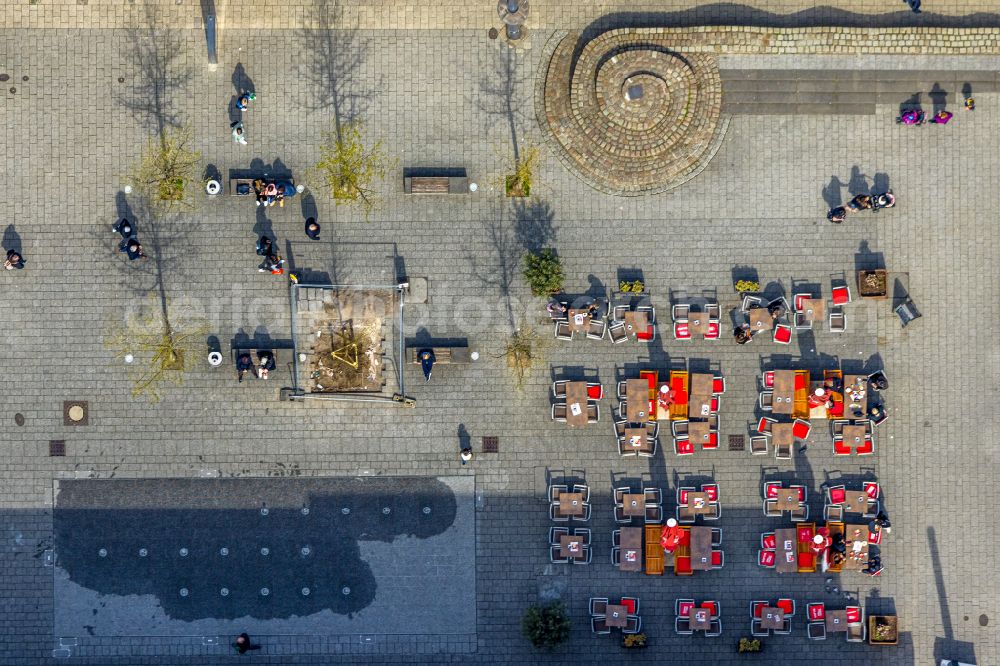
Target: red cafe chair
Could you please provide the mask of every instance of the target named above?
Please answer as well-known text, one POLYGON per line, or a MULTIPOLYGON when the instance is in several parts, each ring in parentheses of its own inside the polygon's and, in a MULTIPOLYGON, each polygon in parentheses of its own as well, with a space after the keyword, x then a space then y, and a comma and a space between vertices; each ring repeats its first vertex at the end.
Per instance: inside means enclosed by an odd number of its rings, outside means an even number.
POLYGON ((780 323, 775 326, 773 334, 773 341, 779 344, 791 344, 792 331, 791 327, 786 324, 780 323))
POLYGON ((813 621, 825 620, 825 607, 824 603, 810 603, 807 607, 808 620, 813 621))
POLYGON ((861 623, 861 608, 858 606, 848 606, 846 608, 847 622, 850 624, 857 624, 861 623))
POLYGON ((811 425, 809 422, 802 419, 797 419, 793 422, 792 435, 798 439, 807 439, 811 431, 811 425))
POLYGON ((765 550, 774 550, 776 547, 776 538, 774 532, 769 532, 761 534, 761 548, 765 550))
POLYGON ((795 600, 788 598, 784 598, 777 601, 776 607, 781 609, 783 611, 786 618, 794 616, 795 612, 795 600))
POLYGON ((758 564, 763 567, 768 568, 774 568, 776 564, 776 558, 775 551, 771 550, 760 550, 758 553, 758 564))
POLYGON ((769 482, 765 484, 765 495, 766 499, 774 499, 778 497, 778 493, 782 486, 780 482, 769 482))
POLYGON ((688 322, 684 322, 676 322, 674 325, 674 336, 676 340, 691 340, 691 334, 688 322))
POLYGON ((863 485, 863 489, 870 499, 875 500, 879 499, 880 493, 880 487, 878 483, 874 482, 865 482, 863 485))

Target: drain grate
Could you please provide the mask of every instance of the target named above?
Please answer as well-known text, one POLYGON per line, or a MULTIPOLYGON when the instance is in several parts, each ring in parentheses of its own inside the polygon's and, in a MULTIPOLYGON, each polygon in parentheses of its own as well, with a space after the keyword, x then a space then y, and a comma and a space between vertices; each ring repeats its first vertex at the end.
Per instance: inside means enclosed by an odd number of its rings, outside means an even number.
POLYGON ((498 453, 499 449, 499 437, 495 436, 484 436, 482 439, 482 453, 498 453))
POLYGON ((49 455, 52 457, 61 457, 66 455, 66 446, 64 440, 50 440, 49 445, 49 455))
POLYGON ((729 451, 745 451, 745 435, 728 435, 729 451))

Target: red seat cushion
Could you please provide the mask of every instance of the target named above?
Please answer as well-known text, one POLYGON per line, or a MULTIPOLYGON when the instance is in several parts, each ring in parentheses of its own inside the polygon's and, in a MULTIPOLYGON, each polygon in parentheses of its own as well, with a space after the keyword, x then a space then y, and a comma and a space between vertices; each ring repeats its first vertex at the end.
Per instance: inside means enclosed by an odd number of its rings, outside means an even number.
POLYGON ((847 621, 850 623, 857 623, 861 622, 861 615, 859 607, 846 607, 847 621))
POLYGON ((844 412, 844 403, 839 400, 834 400, 834 406, 828 410, 828 414, 834 416, 843 416, 844 412))
POLYGON ((843 442, 842 440, 834 440, 834 451, 836 455, 849 455, 851 452, 851 447, 843 442))
POLYGON ((797 311, 801 311, 803 302, 808 296, 804 294, 797 294, 794 299, 794 309, 797 311))
POLYGON ((762 540, 762 544, 765 549, 776 549, 776 538, 774 533, 769 533, 764 536, 762 540))
POLYGON ((815 554, 811 552, 803 552, 798 554, 798 563, 799 567, 804 568, 815 568, 815 554))
POLYGON ((647 414, 654 416, 657 414, 657 407, 656 400, 650 399, 648 402, 648 410, 647 414))
POLYGON ((880 492, 880 488, 878 484, 874 483, 866 482, 863 487, 865 492, 869 498, 874 499, 878 499, 880 492))
POLYGON ((859 454, 868 454, 873 453, 874 445, 872 440, 866 440, 865 442, 857 447, 856 452, 859 454))
POLYGON ((724 380, 718 377, 713 379, 713 393, 718 394, 724 393, 724 380))
POLYGON ((687 504, 688 500, 688 490, 681 490, 679 493, 679 503, 685 505, 687 504))
POLYGON ((791 330, 789 327, 782 325, 778 325, 774 331, 773 338, 775 342, 786 343, 790 343, 791 339, 791 330))
POLYGON ((806 389, 806 378, 804 375, 796 373, 794 377, 794 390, 798 391, 806 389))
POLYGON ((792 433, 793 437, 800 439, 807 439, 811 430, 811 425, 804 423, 794 423, 793 426, 792 433))
POLYGON ((683 405, 687 404, 689 399, 688 394, 685 390, 681 389, 675 389, 675 393, 674 400, 675 404, 679 405, 683 405))
POLYGON ((846 493, 845 489, 841 488, 833 488, 830 492, 830 497, 831 503, 835 504, 839 504, 844 502, 846 498, 846 493))
POLYGON ((641 331, 637 333, 637 339, 642 340, 650 340, 654 339, 655 329, 654 325, 650 325, 645 331, 641 331))
POLYGON ((702 603, 701 602, 700 607, 709 610, 711 615, 714 616, 718 614, 717 604, 713 601, 706 601, 702 603))
POLYGON ((690 338, 691 336, 690 330, 687 322, 679 322, 674 324, 674 331, 675 337, 681 339, 690 338))
POLYGON ((763 609, 768 606, 766 602, 760 602, 753 604, 753 618, 761 618, 763 609))
POLYGON ((714 484, 708 485, 702 485, 702 491, 706 493, 710 501, 717 501, 718 497, 718 486, 714 484))
POLYGON ((635 614, 635 603, 633 599, 629 599, 623 598, 621 601, 621 605, 625 606, 629 614, 635 614))
POLYGON ((710 403, 710 412, 719 412, 719 400, 718 396, 712 396, 710 403))
POLYGON ((655 390, 657 388, 658 378, 658 373, 654 371, 640 371, 640 378, 646 380, 648 385, 649 389, 655 390))
POLYGON ((691 558, 688 556, 677 556, 675 559, 675 566, 674 564, 675 573, 684 573, 691 572, 691 558))
POLYGON ((766 496, 768 499, 772 499, 776 498, 781 487, 781 483, 767 483, 766 486, 766 496))
POLYGON ((786 616, 793 615, 794 611, 794 604, 793 600, 789 599, 780 599, 777 603, 776 607, 781 608, 786 616))
POLYGON ((797 531, 797 538, 798 542, 803 543, 808 543, 812 541, 814 535, 812 527, 799 527, 797 531))
POLYGON ((686 601, 679 604, 678 611, 679 616, 686 617, 689 615, 690 611, 694 606, 694 602, 686 601))
POLYGON ((808 605, 808 616, 810 620, 821 620, 825 619, 825 606, 821 603, 813 603, 808 605))
POLYGON ((718 449, 718 433, 714 432, 709 432, 709 440, 702 445, 704 449, 718 449))
POLYGON ((770 422, 765 417, 761 417, 758 423, 757 428, 758 432, 766 432, 770 422))
POLYGON ((842 287, 837 287, 832 290, 832 300, 835 305, 841 305, 849 302, 849 293, 848 288, 841 286, 842 287))
POLYGON ((671 389, 676 392, 685 390, 685 382, 683 377, 676 376, 671 379, 671 389))
POLYGON ((712 553, 711 562, 713 566, 721 566, 723 561, 722 551, 717 550, 713 550, 712 553))
POLYGON ((775 552, 770 550, 763 550, 759 552, 759 565, 766 567, 774 567, 776 562, 775 556, 775 552))
POLYGON ((769 371, 764 373, 764 386, 767 388, 773 388, 774 375, 773 371, 769 371))
POLYGON ((680 538, 678 542, 678 546, 690 546, 690 529, 682 529, 680 538))
POLYGON ((806 495, 806 491, 804 487, 798 487, 797 490, 798 495, 798 499, 800 502, 804 502, 805 500, 806 495))
POLYGON ((677 453, 680 455, 693 454, 694 450, 693 444, 688 440, 681 440, 677 442, 677 453))
POLYGON ((704 337, 704 338, 709 339, 717 339, 720 334, 720 327, 718 322, 709 322, 708 326, 708 330, 704 337))
POLYGON ((603 390, 602 386, 589 386, 587 389, 588 398, 595 400, 600 400, 603 396, 603 390))

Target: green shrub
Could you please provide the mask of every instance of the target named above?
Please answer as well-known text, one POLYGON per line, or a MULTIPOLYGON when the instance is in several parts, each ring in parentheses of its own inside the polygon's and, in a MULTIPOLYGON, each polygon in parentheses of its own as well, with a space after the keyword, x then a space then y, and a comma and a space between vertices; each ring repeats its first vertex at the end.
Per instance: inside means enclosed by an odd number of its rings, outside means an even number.
POLYGON ((738 280, 734 286, 736 292, 740 293, 755 292, 760 292, 760 285, 758 282, 749 280, 738 280))
POLYGON ((571 624, 564 605, 560 602, 554 602, 543 606, 533 605, 527 609, 522 620, 522 630, 524 635, 536 648, 545 649, 550 649, 568 640, 571 624))
POLYGON ((738 653, 753 652, 759 652, 761 649, 761 641, 756 639, 741 638, 739 642, 738 649, 738 653))
POLYGON ((525 254, 523 275, 530 287, 533 294, 537 296, 546 295, 560 292, 563 287, 564 276, 560 260, 553 250, 548 249, 535 253, 525 254))

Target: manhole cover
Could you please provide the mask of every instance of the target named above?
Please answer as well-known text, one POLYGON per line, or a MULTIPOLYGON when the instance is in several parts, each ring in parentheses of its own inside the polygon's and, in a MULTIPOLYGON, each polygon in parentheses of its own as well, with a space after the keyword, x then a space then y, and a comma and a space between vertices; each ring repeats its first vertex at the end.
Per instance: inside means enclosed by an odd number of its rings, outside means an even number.
POLYGON ((89 417, 88 402, 84 401, 64 401, 63 406, 64 425, 69 426, 88 425, 89 417))
POLYGON ((484 436, 482 439, 482 451, 485 453, 498 453, 499 449, 499 436, 484 436))
POLYGON ((25 422, 25 419, 22 413, 16 413, 14 418, 16 425, 21 426, 23 426, 25 422))
POLYGON ((745 451, 745 435, 728 435, 729 451, 745 451))
POLYGON ((53 457, 65 456, 66 449, 64 440, 50 440, 49 445, 49 455, 53 457))

